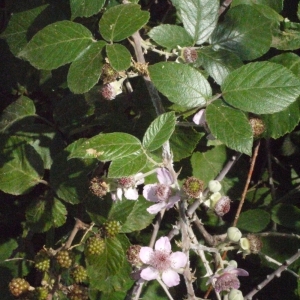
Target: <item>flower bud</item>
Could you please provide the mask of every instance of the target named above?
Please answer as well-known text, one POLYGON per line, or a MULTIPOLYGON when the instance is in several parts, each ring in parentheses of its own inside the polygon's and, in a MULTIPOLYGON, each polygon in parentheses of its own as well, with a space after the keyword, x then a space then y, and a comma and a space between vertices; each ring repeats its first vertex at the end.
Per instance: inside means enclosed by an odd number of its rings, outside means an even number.
POLYGON ((233 242, 237 242, 241 239, 242 235, 241 231, 236 227, 229 227, 227 230, 227 236, 229 240, 233 242))
POLYGON ((215 207, 217 203, 222 197, 221 193, 217 192, 216 192, 212 194, 209 199, 210 199, 211 203, 211 207, 215 208, 213 207, 215 207))
POLYGON ((250 254, 250 240, 249 242, 248 238, 241 238, 239 241, 240 246, 242 250, 245 255, 250 254))
POLYGON ((235 260, 231 260, 228 262, 228 266, 233 266, 231 267, 237 268, 238 266, 237 262, 235 260))
POLYGON ((229 197, 225 196, 223 196, 216 204, 214 208, 216 214, 221 217, 225 215, 225 214, 229 212, 230 208, 230 203, 231 201, 229 197))
POLYGON ((211 180, 210 182, 209 180, 208 186, 209 190, 213 193, 219 192, 220 191, 222 187, 220 182, 216 180, 211 180))
POLYGON ((228 300, 243 300, 244 298, 242 292, 236 289, 231 289, 231 290, 228 295, 228 300))

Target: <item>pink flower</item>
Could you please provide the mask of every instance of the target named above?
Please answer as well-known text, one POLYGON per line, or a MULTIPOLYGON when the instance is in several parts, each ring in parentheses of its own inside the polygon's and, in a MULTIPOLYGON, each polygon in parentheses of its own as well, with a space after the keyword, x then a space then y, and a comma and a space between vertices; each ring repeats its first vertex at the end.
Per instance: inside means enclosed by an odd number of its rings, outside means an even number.
POLYGON ((179 191, 174 196, 174 191, 171 186, 174 182, 172 177, 170 173, 167 169, 163 168, 159 168, 157 171, 157 176, 159 183, 153 184, 149 184, 145 185, 143 191, 143 195, 145 199, 152 202, 156 202, 157 204, 151 206, 146 210, 151 214, 157 214, 160 210, 165 208, 168 209, 172 208, 176 202, 180 201, 179 191))
POLYGON ((227 291, 231 289, 239 289, 240 285, 240 283, 237 277, 238 276, 249 276, 249 274, 246 270, 229 265, 226 268, 215 274, 208 280, 207 284, 212 283, 214 284, 214 289, 215 287, 216 292, 227 291))
POLYGON ((180 268, 184 268, 187 262, 187 257, 184 253, 179 251, 172 253, 171 250, 171 245, 169 239, 166 237, 162 237, 156 241, 155 246, 155 250, 149 247, 142 247, 139 254, 141 261, 149 266, 142 270, 140 275, 142 279, 149 281, 150 280, 156 279, 161 277, 166 286, 170 287, 178 285, 180 281, 180 278, 178 274, 180 268))
POLYGON ((111 191, 111 196, 113 201, 120 200, 122 200, 123 193, 124 194, 125 198, 129 200, 137 200, 138 198, 138 193, 137 188, 136 190, 137 185, 143 184, 145 178, 141 178, 143 174, 139 173, 134 176, 130 177, 124 177, 117 179, 117 187, 115 191, 111 191))

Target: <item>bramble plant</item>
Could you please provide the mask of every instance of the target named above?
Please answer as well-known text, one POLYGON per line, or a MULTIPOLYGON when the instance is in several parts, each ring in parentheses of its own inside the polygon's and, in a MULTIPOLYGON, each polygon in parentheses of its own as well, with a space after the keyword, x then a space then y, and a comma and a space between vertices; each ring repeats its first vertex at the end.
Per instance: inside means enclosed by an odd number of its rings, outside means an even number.
POLYGON ((1 300, 44 300, 205 299, 231 300, 250 299, 299 299, 300 237, 299 183, 300 57, 300 6, 297 1, 269 0, 123 0, 49 0, 19 1, 6 1, 1 8, 1 102, 3 110, 0 116, 1 143, 0 148, 0 201, 1 231, 0 248, 1 300))

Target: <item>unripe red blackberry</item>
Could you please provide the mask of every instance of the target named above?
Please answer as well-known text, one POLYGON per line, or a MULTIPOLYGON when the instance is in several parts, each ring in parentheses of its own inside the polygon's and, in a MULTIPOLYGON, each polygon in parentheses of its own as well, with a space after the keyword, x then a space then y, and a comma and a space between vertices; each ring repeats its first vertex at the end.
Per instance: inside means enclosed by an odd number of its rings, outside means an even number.
POLYGON ((104 224, 105 233, 107 237, 113 237, 117 235, 120 231, 121 230, 121 226, 119 222, 114 220, 110 221, 109 221, 104 224))
POLYGON ((71 300, 88 300, 88 289, 85 287, 77 285, 74 285, 72 290, 71 291, 68 295, 68 298, 71 300))
POLYGON ((34 291, 32 293, 33 297, 31 298, 34 300, 46 300, 48 296, 49 291, 48 290, 46 287, 36 287, 34 291))
POLYGON ((192 63, 196 61, 198 57, 198 54, 196 50, 190 47, 185 47, 187 48, 183 48, 182 52, 182 56, 185 62, 190 63, 192 63))
POLYGON ((222 196, 221 198, 216 204, 214 208, 215 213, 219 216, 221 217, 225 215, 225 214, 229 212, 230 208, 230 202, 231 202, 230 198, 226 196, 222 196))
POLYGON ((70 268, 74 262, 74 257, 73 253, 67 250, 60 250, 56 255, 56 259, 59 265, 63 268, 70 268))
POLYGON ((50 267, 50 258, 46 251, 43 249, 36 254, 36 255, 34 259, 35 263, 35 268, 39 270, 40 271, 48 271, 50 267))
POLYGON ((9 284, 9 289, 12 295, 16 297, 18 297, 27 293, 29 289, 30 285, 25 279, 21 278, 14 278, 9 284))
POLYGON ((105 247, 105 243, 103 239, 95 236, 88 238, 88 240, 86 246, 86 251, 88 255, 98 255, 102 253, 104 251, 105 247))
POLYGON ((71 275, 73 279, 76 283, 80 283, 86 280, 87 278, 87 273, 86 269, 82 266, 76 266, 72 271, 71 275))

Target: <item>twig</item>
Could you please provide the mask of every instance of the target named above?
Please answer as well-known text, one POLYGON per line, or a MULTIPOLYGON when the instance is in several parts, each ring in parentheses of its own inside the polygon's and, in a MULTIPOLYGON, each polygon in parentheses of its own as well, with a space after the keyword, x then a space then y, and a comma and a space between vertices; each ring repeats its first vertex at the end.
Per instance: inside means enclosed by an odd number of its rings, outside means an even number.
POLYGON ((169 292, 169 291, 165 284, 158 278, 157 279, 157 280, 164 290, 170 300, 174 300, 170 293, 169 292))
POLYGON ((219 16, 229 7, 232 1, 233 0, 224 0, 221 5, 219 9, 219 16))
POLYGON ((295 254, 290 258, 285 261, 279 268, 269 275, 268 275, 266 279, 258 285, 257 285, 255 289, 254 289, 243 298, 246 300, 251 300, 253 296, 257 293, 268 284, 276 277, 280 277, 281 273, 288 268, 289 264, 290 265, 300 257, 300 250, 299 248, 296 254, 295 254))
POLYGON ((256 146, 255 146, 251 161, 251 163, 247 178, 247 179, 241 199, 236 213, 232 227, 236 226, 237 223, 243 206, 246 196, 250 183, 257 157, 259 148, 260 146, 260 142, 259 140, 256 146))

